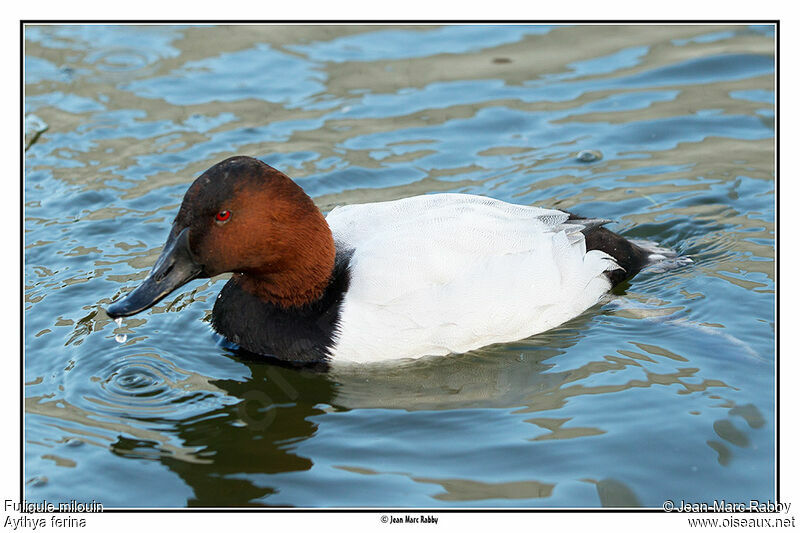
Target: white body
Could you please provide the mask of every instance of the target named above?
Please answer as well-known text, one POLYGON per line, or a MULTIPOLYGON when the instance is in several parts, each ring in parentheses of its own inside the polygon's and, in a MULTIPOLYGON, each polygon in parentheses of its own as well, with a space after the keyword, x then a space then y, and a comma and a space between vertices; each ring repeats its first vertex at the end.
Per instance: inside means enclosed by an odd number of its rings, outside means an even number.
POLYGON ((460 194, 438 194, 385 202, 337 207, 326 217, 338 246, 352 249, 350 286, 345 295, 340 314, 340 325, 330 352, 332 361, 366 362, 464 352, 493 343, 523 339, 556 326, 576 316, 599 301, 611 286, 604 272, 619 267, 608 254, 597 250, 586 251, 582 227, 561 211, 511 204, 485 197, 460 194))

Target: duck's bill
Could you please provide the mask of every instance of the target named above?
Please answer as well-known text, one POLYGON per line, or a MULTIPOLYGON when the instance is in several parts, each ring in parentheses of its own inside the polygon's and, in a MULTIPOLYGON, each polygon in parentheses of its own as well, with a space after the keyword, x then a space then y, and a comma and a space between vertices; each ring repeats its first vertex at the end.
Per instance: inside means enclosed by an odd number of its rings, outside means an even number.
POLYGON ((197 263, 192 254, 189 245, 189 229, 185 227, 183 231, 169 239, 151 272, 141 285, 123 298, 111 304, 107 309, 107 313, 111 318, 115 318, 134 315, 151 307, 177 288, 198 277, 203 273, 203 266, 197 263))

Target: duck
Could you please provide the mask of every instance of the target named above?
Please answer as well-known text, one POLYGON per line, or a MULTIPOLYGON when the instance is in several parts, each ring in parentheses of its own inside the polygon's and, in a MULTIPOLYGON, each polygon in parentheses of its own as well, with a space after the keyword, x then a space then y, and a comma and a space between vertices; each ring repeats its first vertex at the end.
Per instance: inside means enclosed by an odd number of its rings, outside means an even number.
POLYGON ((520 341, 560 325, 599 303, 612 288, 654 263, 674 253, 651 242, 630 240, 603 227, 611 220, 582 217, 562 210, 514 204, 483 196, 457 193, 428 194, 389 201, 338 206, 324 216, 311 198, 286 174, 251 156, 233 156, 210 167, 190 185, 174 220, 164 246, 151 271, 139 286, 107 307, 106 314, 115 320, 142 312, 192 280, 232 273, 212 305, 211 326, 218 334, 248 353, 293 363, 365 363, 464 353, 492 344, 520 341))

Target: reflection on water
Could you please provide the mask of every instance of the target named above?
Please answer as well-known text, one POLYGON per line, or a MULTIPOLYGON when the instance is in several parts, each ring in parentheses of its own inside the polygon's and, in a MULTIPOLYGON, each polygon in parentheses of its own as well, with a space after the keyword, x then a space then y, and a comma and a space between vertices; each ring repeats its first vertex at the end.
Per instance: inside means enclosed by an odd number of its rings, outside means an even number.
POLYGON ((25 386, 25 495, 28 500, 96 499, 108 507, 153 506, 659 506, 666 499, 743 501, 774 498, 774 184, 773 35, 770 27, 752 26, 30 26, 25 29, 25 386), (153 264, 188 183, 211 164, 234 153, 257 156, 296 178, 325 212, 336 205, 447 191, 483 194, 513 202, 550 206, 615 220, 614 229, 632 238, 656 240, 695 261, 669 271, 649 269, 569 324, 529 339, 449 357, 357 367, 307 368, 277 365, 231 351, 209 330, 209 312, 225 276, 192 283, 142 315, 115 324, 100 308, 138 284, 153 264))

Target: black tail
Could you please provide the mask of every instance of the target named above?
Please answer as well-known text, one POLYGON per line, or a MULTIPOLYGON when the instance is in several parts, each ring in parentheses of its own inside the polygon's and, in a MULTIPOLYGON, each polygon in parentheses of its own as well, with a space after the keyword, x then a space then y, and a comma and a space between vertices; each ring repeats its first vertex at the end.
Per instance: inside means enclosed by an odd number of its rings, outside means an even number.
MULTIPOLYGON (((596 224, 590 224, 581 232, 584 234, 587 250, 600 250, 610 255, 621 268, 605 272, 614 287, 625 280, 634 276, 643 268, 651 262, 650 257, 654 252, 642 247, 607 229, 596 224)), ((586 220, 586 218, 570 213, 568 220, 586 220)))

